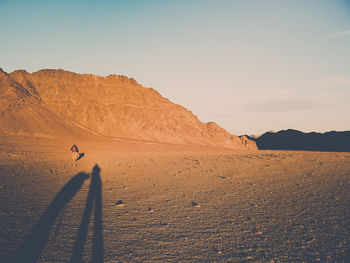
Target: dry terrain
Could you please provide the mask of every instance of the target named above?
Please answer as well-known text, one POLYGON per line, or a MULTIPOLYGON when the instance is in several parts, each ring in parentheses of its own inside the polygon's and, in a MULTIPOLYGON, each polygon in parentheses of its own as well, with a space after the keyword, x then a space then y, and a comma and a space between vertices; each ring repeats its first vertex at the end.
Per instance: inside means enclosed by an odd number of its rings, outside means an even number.
POLYGON ((145 145, 141 152, 125 146, 118 149, 101 145, 98 149, 82 143, 81 150, 86 155, 76 163, 71 160, 70 145, 42 145, 35 143, 24 147, 21 141, 21 147, 3 142, 0 146, 0 261, 45 262, 264 262, 350 262, 350 153, 335 153, 292 151, 228 151, 210 150, 161 145, 145 145))
POLYGON ((134 80, 124 76, 112 75, 104 77, 88 74, 79 74, 62 70, 42 70, 32 73, 21 70, 9 74, 0 69, 0 262, 239 262, 315 262, 350 262, 350 153, 291 151, 258 151, 255 141, 233 135, 213 122, 203 123, 189 110, 164 98, 152 88, 145 88, 134 80), (70 148, 75 142, 84 154, 79 161, 73 163, 70 148))

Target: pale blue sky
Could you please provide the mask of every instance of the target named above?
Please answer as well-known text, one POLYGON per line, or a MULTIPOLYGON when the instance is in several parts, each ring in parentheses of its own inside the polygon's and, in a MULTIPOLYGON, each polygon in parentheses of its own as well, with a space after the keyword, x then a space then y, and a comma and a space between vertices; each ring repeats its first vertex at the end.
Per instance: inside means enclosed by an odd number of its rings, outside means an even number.
POLYGON ((70 0, 50 1, 0 0, 0 67, 9 72, 18 69, 25 69, 30 72, 45 68, 60 68, 80 73, 89 73, 101 75, 120 74, 135 78, 142 85, 154 88, 173 102, 183 105, 197 115, 202 122, 214 121, 234 134, 260 134, 266 131, 292 128, 307 131, 350 130, 350 1, 340 0, 296 0, 292 1, 274 0, 230 0, 184 0, 114 1, 70 0))

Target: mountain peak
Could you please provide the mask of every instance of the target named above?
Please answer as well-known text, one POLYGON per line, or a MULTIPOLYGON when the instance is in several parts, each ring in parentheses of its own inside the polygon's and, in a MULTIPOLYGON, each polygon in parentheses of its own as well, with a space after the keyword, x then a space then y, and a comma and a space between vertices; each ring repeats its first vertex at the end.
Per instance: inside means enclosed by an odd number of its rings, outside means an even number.
POLYGON ((11 74, 20 74, 25 75, 29 74, 26 70, 20 69, 21 70, 16 70, 10 73, 11 74))
MULTIPOLYGON (((45 108, 52 113, 67 121, 73 121, 93 131, 108 137, 114 137, 184 145, 196 145, 221 147, 235 149, 248 149, 246 137, 244 141, 236 136, 229 133, 214 122, 203 123, 190 111, 180 105, 176 104, 161 96, 158 92, 151 88, 145 88, 135 80, 121 75, 110 75, 105 77, 89 74, 80 74, 59 69, 46 69, 31 73, 24 71, 14 71, 9 75, 33 97, 37 97, 45 108)), ((254 147, 250 144, 249 149, 254 147)))

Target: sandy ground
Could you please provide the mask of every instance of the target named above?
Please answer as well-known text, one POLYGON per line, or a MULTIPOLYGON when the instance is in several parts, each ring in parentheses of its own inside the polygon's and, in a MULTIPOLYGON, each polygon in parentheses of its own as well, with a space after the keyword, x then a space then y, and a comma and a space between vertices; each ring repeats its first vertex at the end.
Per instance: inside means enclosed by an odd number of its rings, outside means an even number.
POLYGON ((80 161, 73 163, 70 152, 50 150, 20 151, 3 144, 0 148, 0 261, 15 260, 25 262, 173 262, 314 262, 349 262, 350 256, 350 153, 295 152, 281 151, 228 152, 188 151, 157 152, 153 151, 135 153, 106 151, 87 151, 80 161))

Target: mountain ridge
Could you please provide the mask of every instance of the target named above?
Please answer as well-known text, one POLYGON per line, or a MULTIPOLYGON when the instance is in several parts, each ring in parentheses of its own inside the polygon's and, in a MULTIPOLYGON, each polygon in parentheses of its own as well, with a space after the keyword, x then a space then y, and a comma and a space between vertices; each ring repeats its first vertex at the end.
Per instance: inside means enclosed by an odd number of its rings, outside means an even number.
POLYGON ((91 133, 56 115, 46 108, 42 100, 36 95, 32 95, 31 92, 16 81, 8 74, 1 69, 0 70, 0 132, 2 135, 17 136, 32 136, 44 138, 54 138, 59 136, 70 137, 91 137, 91 133))
MULTIPOLYGON (((36 100, 37 111, 44 115, 45 110, 49 111, 49 119, 62 119, 69 123, 77 123, 103 136, 124 138, 185 145, 203 145, 235 149, 256 149, 255 142, 246 139, 242 139, 229 133, 214 122, 202 123, 193 113, 182 106, 174 103, 163 97, 153 88, 145 88, 134 79, 113 74, 103 77, 91 74, 80 74, 60 69, 44 69, 32 73, 22 70, 16 70, 9 74, 5 73, 7 77, 6 81, 1 82, 1 86, 16 86, 18 90, 23 90, 30 101, 36 100)), ((11 122, 11 118, 7 118, 7 126, 16 126, 15 122, 20 123, 18 118, 11 122)), ((27 118, 22 114, 20 118, 27 118)))
POLYGON ((306 133, 298 130, 292 129, 285 130, 281 130, 277 132, 267 132, 257 137, 250 136, 246 136, 247 138, 256 142, 258 149, 263 150, 295 150, 318 151, 329 151, 346 152, 350 152, 350 131, 331 131, 322 133, 316 132, 310 132, 306 133))

